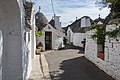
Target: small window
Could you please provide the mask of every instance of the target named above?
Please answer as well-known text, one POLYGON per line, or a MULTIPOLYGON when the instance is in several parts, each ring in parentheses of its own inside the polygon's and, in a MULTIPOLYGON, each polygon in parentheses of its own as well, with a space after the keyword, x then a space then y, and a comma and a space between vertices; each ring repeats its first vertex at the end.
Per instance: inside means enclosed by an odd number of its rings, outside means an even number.
POLYGON ((30 40, 30 33, 28 33, 28 43, 30 40))
POLYGON ((98 44, 98 58, 99 58, 103 60, 104 60, 104 44, 98 44))

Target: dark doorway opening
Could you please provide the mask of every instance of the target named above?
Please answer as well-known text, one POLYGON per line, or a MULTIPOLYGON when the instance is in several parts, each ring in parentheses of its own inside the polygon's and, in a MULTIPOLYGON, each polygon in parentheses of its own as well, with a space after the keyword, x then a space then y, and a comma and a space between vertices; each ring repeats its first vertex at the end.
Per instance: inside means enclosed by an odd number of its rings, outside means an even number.
POLYGON ((45 50, 49 50, 52 49, 52 32, 45 32, 45 50))

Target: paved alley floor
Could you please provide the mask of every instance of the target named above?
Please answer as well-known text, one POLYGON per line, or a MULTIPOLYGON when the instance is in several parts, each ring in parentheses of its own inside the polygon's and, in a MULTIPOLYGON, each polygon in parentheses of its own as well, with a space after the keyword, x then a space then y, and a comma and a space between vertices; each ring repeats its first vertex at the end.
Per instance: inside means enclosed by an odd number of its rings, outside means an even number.
POLYGON ((32 60, 32 70, 30 76, 27 80, 44 80, 43 75, 43 73, 41 69, 40 60, 40 55, 35 55, 35 56, 32 60))
POLYGON ((50 80, 115 80, 113 79, 97 67, 83 56, 85 54, 78 54, 79 50, 67 49, 65 50, 52 51, 52 52, 45 55, 48 62, 50 73, 52 79, 50 80))

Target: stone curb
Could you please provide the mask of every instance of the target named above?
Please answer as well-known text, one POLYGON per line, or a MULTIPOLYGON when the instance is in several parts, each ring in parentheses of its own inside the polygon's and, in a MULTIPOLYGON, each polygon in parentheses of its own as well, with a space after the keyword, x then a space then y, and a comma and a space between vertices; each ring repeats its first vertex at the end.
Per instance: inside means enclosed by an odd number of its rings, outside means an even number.
POLYGON ((41 67, 39 59, 40 55, 35 55, 33 59, 32 60, 32 70, 30 74, 30 76, 25 80, 43 80, 43 75, 42 71, 40 67, 41 67))
POLYGON ((43 75, 45 80, 51 80, 50 73, 49 74, 49 69, 47 61, 45 57, 46 52, 42 52, 41 55, 41 64, 43 71, 43 75))

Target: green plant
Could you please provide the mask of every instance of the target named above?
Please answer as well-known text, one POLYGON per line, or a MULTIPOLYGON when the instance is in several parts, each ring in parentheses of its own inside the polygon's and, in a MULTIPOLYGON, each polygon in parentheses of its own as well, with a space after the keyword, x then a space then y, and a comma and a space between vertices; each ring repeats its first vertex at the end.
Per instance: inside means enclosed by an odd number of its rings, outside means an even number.
POLYGON ((120 36, 120 25, 119 27, 112 31, 107 32, 107 34, 111 37, 117 38, 115 37, 120 36))
POLYGON ((105 37, 107 34, 105 30, 106 26, 105 28, 105 25, 100 24, 98 25, 94 25, 95 28, 93 29, 97 29, 96 30, 95 34, 91 35, 92 38, 97 41, 97 44, 104 44, 105 41, 105 37))
POLYGON ((84 42, 86 41, 81 41, 82 44, 86 43, 84 42))
POLYGON ((37 31, 36 34, 36 36, 40 37, 44 35, 43 34, 42 31, 37 31))
POLYGON ((105 36, 108 35, 110 37, 117 38, 115 37, 120 36, 120 26, 114 30, 112 31, 106 32, 106 28, 105 25, 94 25, 94 27, 93 26, 90 26, 94 28, 89 28, 92 30, 92 29, 96 29, 96 30, 95 34, 91 35, 92 38, 97 41, 97 44, 104 44, 105 40, 105 36))
POLYGON ((106 7, 109 3, 109 6, 111 9, 112 16, 110 17, 113 19, 120 18, 120 10, 119 5, 120 7, 120 1, 118 0, 101 0, 101 1, 97 3, 99 4, 104 4, 100 7, 106 7))

